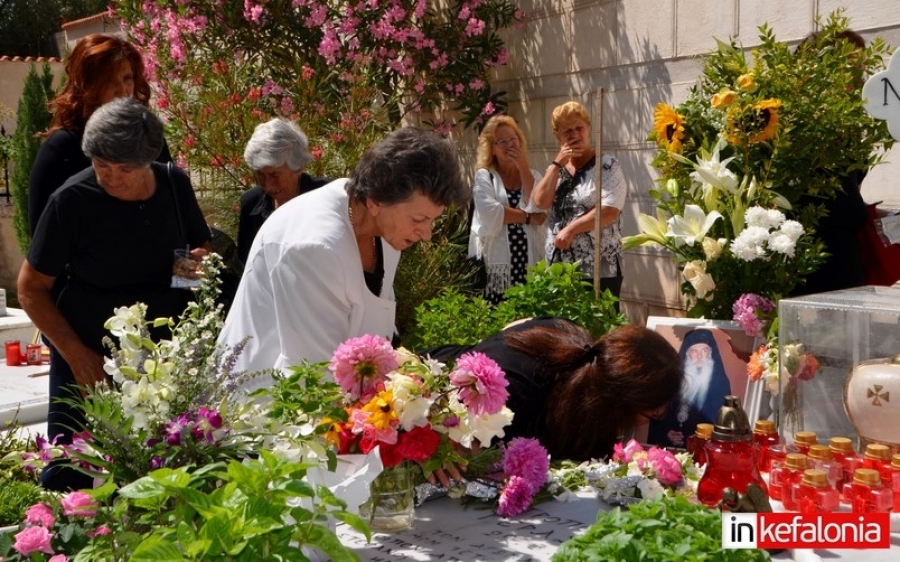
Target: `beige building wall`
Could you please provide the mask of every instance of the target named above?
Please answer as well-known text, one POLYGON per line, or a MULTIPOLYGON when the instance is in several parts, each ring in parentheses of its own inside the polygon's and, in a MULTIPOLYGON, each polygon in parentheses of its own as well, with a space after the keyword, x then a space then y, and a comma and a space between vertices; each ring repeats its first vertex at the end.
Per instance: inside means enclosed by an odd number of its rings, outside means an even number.
MULTIPOLYGON (((700 56, 715 49, 715 38, 737 40, 748 50, 759 44, 758 27, 767 22, 779 39, 797 42, 816 29, 816 16, 824 17, 844 5, 852 26, 868 41, 880 36, 894 46, 900 45, 900 5, 894 0, 802 0, 787 2, 773 0, 521 0, 520 7, 528 13, 524 25, 507 35, 511 64, 499 70, 493 88, 508 91, 509 111, 523 126, 529 140, 533 168, 543 169, 556 154, 557 145, 549 126, 549 114, 557 104, 571 99, 584 103, 592 113, 595 140, 604 152, 613 154, 621 161, 628 186, 628 199, 623 214, 623 234, 636 234, 638 212, 653 214, 654 203, 648 194, 657 176, 650 164, 657 148, 645 139, 653 123, 653 109, 658 102, 681 103, 701 72, 700 56)), ((644 324, 648 315, 681 315, 684 308, 680 291, 680 274, 666 251, 643 247, 626 253, 622 304, 632 323, 644 324)), ((884 201, 884 205, 900 209, 900 149, 894 149, 887 159, 891 162, 871 172, 862 189, 868 202, 884 201)))

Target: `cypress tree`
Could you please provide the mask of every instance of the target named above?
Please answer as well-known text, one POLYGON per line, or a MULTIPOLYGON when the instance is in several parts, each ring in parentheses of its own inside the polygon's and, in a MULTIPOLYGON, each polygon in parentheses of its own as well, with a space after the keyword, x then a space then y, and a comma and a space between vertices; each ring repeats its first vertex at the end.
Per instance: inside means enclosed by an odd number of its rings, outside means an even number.
POLYGON ((13 136, 13 148, 14 166, 10 182, 14 205, 13 225, 22 254, 26 253, 31 240, 28 218, 28 190, 30 173, 42 140, 35 135, 48 130, 52 117, 48 107, 48 101, 53 95, 52 85, 53 77, 49 64, 44 63, 42 76, 38 73, 36 66, 32 64, 26 77, 23 92, 18 104, 17 111, 16 131, 13 136))

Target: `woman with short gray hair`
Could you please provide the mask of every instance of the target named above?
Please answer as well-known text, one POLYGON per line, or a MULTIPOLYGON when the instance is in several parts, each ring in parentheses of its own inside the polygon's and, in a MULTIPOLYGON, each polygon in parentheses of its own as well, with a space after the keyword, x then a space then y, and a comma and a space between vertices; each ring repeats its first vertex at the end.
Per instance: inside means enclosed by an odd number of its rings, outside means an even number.
POLYGON ((324 185, 331 180, 323 178, 314 178, 304 172, 306 165, 314 159, 308 149, 307 135, 294 123, 279 117, 257 126, 245 148, 244 159, 254 172, 258 184, 243 193, 240 199, 240 214, 238 230, 238 253, 242 263, 246 261, 254 238, 265 220, 280 206, 294 197, 324 185))
MULTIPOLYGON (((170 165, 153 162, 163 148, 163 124, 152 111, 133 98, 119 98, 96 109, 86 124, 81 146, 93 165, 72 177, 53 194, 42 214, 18 278, 18 296, 23 309, 50 343, 51 355, 47 438, 70 444, 73 432, 83 423, 84 413, 76 404, 81 389, 107 380, 103 367, 105 323, 116 308, 142 302, 148 306, 148 318, 180 316, 191 294, 172 282, 176 251, 190 247, 195 259, 205 253, 210 234, 186 173, 170 165), (58 277, 64 279, 60 291, 50 291, 58 277)), ((52 464, 45 469, 40 480, 45 487, 56 490, 90 487, 92 479, 66 465, 52 464)))
MULTIPOLYGON (((393 286, 401 251, 431 237, 433 223, 450 204, 466 205, 470 191, 462 179, 457 153, 451 143, 431 132, 408 128, 396 131, 369 149, 363 156, 349 179, 340 179, 283 205, 261 228, 251 250, 237 294, 219 338, 219 342, 231 346, 250 338, 236 362, 236 370, 256 371, 290 367, 305 359, 313 363, 329 359, 337 346, 349 338, 371 333, 389 338, 394 335, 395 305, 393 286)), ((248 389, 271 385, 271 378, 264 374, 248 384, 248 389)))

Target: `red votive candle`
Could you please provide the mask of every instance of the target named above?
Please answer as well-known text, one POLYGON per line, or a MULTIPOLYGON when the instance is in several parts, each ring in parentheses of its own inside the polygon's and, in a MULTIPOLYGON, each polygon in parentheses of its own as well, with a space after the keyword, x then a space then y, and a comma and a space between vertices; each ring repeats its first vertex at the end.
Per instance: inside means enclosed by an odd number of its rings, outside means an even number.
POLYGON ((20 342, 16 340, 5 341, 6 366, 18 366, 21 362, 21 355, 20 342))

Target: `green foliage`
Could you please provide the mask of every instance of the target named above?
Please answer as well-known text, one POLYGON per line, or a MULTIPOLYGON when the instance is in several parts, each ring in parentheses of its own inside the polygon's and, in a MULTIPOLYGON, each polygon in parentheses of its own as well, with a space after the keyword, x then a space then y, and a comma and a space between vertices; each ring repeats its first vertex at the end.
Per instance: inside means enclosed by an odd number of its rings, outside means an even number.
POLYGON ((48 130, 52 117, 46 105, 53 94, 52 84, 53 78, 49 64, 44 63, 40 76, 34 65, 30 65, 29 72, 26 77, 23 92, 18 104, 16 129, 13 139, 13 145, 15 164, 11 180, 11 189, 15 205, 13 223, 20 249, 24 255, 27 250, 31 239, 28 221, 28 189, 30 173, 41 142, 35 134, 48 130))
POLYGON ((0 527, 18 525, 24 518, 27 509, 42 499, 44 492, 36 482, 28 482, 4 477, 0 477, 0 527))
POLYGON ((615 312, 615 297, 605 290, 599 299, 595 298, 590 284, 585 281, 576 264, 556 263, 549 266, 543 261, 529 268, 524 285, 510 287, 505 294, 506 299, 494 307, 481 297, 469 297, 450 287, 440 295, 417 308, 416 325, 405 345, 411 349, 425 349, 449 344, 470 345, 498 332, 507 324, 518 319, 539 316, 556 316, 574 321, 598 337, 616 327, 627 323, 625 316, 615 312))
POLYGON ((719 562, 742 562, 771 560, 767 551, 755 550, 723 549, 721 539, 721 512, 693 503, 682 497, 646 500, 632 506, 627 511, 617 508, 607 512, 600 512, 598 519, 586 532, 563 543, 552 557, 553 562, 568 562, 602 560, 639 560, 645 562, 658 562, 680 560, 719 562))
POLYGON ((337 561, 358 560, 357 556, 340 542, 326 524, 329 517, 349 525, 370 537, 367 527, 359 517, 346 511, 344 503, 323 487, 312 485, 306 478, 309 465, 286 461, 262 450, 258 459, 220 463, 200 468, 159 469, 117 490, 111 516, 127 516, 131 527, 95 539, 75 560, 245 560, 302 559, 299 548, 315 548, 337 561), (309 508, 313 498, 318 498, 314 508, 309 508))
POLYGON ((396 323, 401 340, 405 342, 409 338, 415 339, 416 309, 423 303, 439 296, 447 287, 452 287, 463 294, 472 294, 473 268, 466 258, 469 232, 469 225, 464 213, 455 209, 450 209, 435 222, 432 239, 426 242, 421 242, 402 253, 395 280, 394 286, 397 303, 396 323))
POLYGON ((60 56, 54 34, 61 30, 60 23, 75 20, 107 11, 108 0, 0 0, 0 54, 12 56, 60 56))

